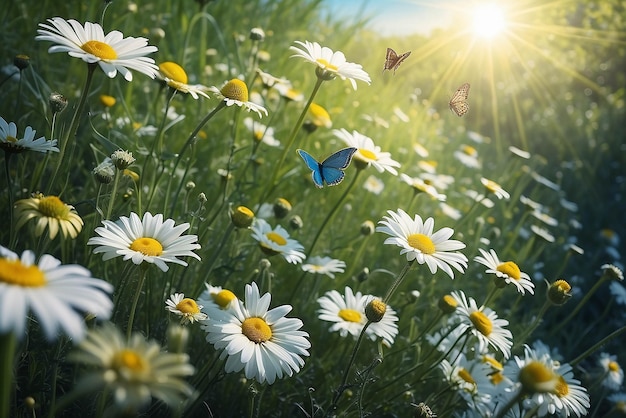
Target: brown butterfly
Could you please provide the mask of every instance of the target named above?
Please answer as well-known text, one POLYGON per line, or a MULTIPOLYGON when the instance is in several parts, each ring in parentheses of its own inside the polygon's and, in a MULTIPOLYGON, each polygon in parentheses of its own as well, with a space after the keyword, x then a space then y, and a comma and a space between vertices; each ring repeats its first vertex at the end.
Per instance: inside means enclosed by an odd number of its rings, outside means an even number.
POLYGON ((456 91, 452 97, 449 102, 449 107, 456 115, 460 117, 464 115, 469 109, 469 105, 467 101, 470 87, 470 83, 463 83, 456 91))
POLYGON ((386 57, 384 66, 383 71, 393 69, 394 73, 400 65, 411 53, 411 51, 398 55, 392 48, 387 48, 386 57))

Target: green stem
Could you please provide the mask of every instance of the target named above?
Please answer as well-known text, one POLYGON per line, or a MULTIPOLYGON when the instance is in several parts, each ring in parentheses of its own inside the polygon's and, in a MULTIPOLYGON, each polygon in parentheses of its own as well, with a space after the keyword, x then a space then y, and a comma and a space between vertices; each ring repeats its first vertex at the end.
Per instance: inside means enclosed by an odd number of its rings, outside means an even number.
POLYGON ((120 177, 122 177, 122 173, 121 170, 116 169, 113 183, 113 187, 110 194, 109 202, 107 211, 105 219, 110 220, 118 187, 119 185, 120 177))
POLYGON ((356 175, 354 176, 352 181, 338 200, 326 217, 318 230, 316 235, 313 241, 308 250, 307 257, 311 255, 323 231, 332 218, 333 218, 337 211, 356 183, 357 179, 359 175, 363 170, 357 169, 356 175))
POLYGON ((494 418, 502 418, 505 416, 506 412, 510 410, 511 408, 517 404, 523 399, 524 395, 522 390, 521 390, 503 406, 494 418))
POLYGON ((573 360, 568 363, 573 367, 574 367, 581 361, 598 349, 611 340, 626 331, 626 326, 623 326, 602 339, 573 360))
POLYGON ((139 270, 140 275, 139 278, 136 291, 134 296, 128 321, 127 332, 127 340, 129 341, 132 334, 132 329, 135 315, 138 302, 145 279, 148 266, 140 265, 139 270))
POLYGON ((321 86, 324 80, 318 77, 317 81, 309 98, 292 130, 278 162, 274 166, 274 170, 270 180, 267 184, 267 188, 261 196, 259 204, 270 194, 274 187, 280 170, 285 160, 287 154, 292 147, 295 141, 295 139, 303 123, 309 108, 321 86))
POLYGON ((10 171, 9 164, 13 153, 5 152, 5 170, 7 181, 7 188, 9 200, 9 211, 10 239, 9 243, 14 243, 15 235, 15 231, 13 219, 14 203, 13 189, 10 175, 10 171))
POLYGON ((48 192, 45 194, 50 194, 50 192, 55 183, 56 178, 58 175, 60 170, 63 165, 65 154, 70 142, 74 139, 79 125, 81 114, 85 106, 86 100, 88 96, 91 83, 92 83, 94 72, 98 65, 97 63, 91 63, 87 65, 88 69, 86 80, 84 85, 79 103, 73 115, 70 125, 70 127, 62 142, 58 158, 58 162, 55 170, 48 187, 48 192))
POLYGON ((532 333, 540 323, 543 317, 549 308, 553 304, 548 300, 546 300, 540 310, 532 324, 517 338, 512 350, 522 344, 523 344, 527 337, 531 335, 532 333))
POLYGON ((9 418, 10 414, 11 396, 14 387, 13 383, 14 377, 14 363, 13 365, 16 347, 16 337, 14 333, 10 332, 9 333, 0 335, 0 370, 4 371, 0 375, 0 418, 9 418))
POLYGON ((196 286, 193 291, 192 295, 197 295, 202 286, 203 283, 208 282, 210 275, 221 252, 225 246, 226 241, 231 234, 235 227, 233 223, 231 222, 224 233, 217 247, 212 247, 216 249, 215 250, 209 263, 203 280, 197 281, 196 286))
POLYGON ((393 294, 397 289, 415 261, 415 259, 407 262, 407 263, 387 292, 383 300, 383 303, 387 304, 389 300, 393 294))
POLYGON ((337 404, 341 396, 347 387, 347 382, 350 370, 354 362, 359 348, 367 329, 372 322, 368 321, 364 326, 360 333, 358 338, 353 349, 350 359, 346 368, 343 375, 342 381, 340 385, 337 389, 331 405, 325 416, 336 416, 337 404))

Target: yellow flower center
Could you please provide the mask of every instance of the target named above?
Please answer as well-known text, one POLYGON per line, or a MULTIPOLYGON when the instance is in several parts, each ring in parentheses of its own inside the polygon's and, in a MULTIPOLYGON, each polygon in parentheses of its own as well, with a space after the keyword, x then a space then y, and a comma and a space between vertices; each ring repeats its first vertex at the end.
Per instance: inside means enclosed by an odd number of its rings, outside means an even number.
POLYGON ((176 308, 184 314, 191 315, 196 314, 200 312, 200 310, 195 300, 189 298, 185 298, 182 300, 176 306, 176 308))
POLYGON ((123 349, 115 354, 113 359, 112 364, 115 369, 129 369, 136 373, 140 373, 146 371, 148 368, 148 364, 143 357, 133 350, 129 349, 123 349))
POLYGON ((108 95, 102 94, 99 98, 102 105, 106 107, 112 107, 116 104, 116 100, 115 97, 108 95))
POLYGON ((418 250, 427 255, 431 255, 431 254, 435 253, 436 249, 434 244, 432 240, 427 236, 423 234, 417 233, 416 234, 412 234, 407 237, 407 241, 410 246, 418 250))
POLYGON ((468 155, 471 156, 476 156, 477 154, 477 152, 475 148, 471 146, 467 145, 466 144, 463 148, 463 152, 468 155))
POLYGON ((557 396, 562 397, 563 397, 569 394, 569 387, 565 380, 562 376, 558 375, 558 379, 554 392, 557 396))
POLYGON ((313 124, 317 126, 324 126, 328 128, 332 126, 332 121, 330 116, 328 112, 321 106, 315 103, 311 103, 308 112, 312 118, 313 124))
POLYGON ((220 90, 221 94, 226 98, 243 102, 247 102, 249 97, 247 85, 242 80, 236 79, 232 79, 220 90))
POLYGON ((511 261, 507 261, 498 265, 496 269, 498 271, 505 274, 510 277, 518 281, 520 280, 521 276, 521 272, 517 264, 511 261))
POLYGON ((470 314, 469 318, 472 323, 477 330, 482 334, 486 336, 490 335, 493 329, 493 324, 485 314, 480 311, 475 311, 470 314))
POLYGON ((26 266, 19 260, 10 260, 3 257, 0 261, 0 283, 6 283, 10 285, 15 285, 25 287, 41 287, 46 285, 46 279, 44 273, 36 266, 26 266))
POLYGON ((471 384, 475 385, 476 383, 472 376, 471 377, 471 373, 464 368, 462 368, 458 371, 457 375, 466 382, 471 384))
POLYGON ((212 293, 211 296, 216 304, 217 304, 222 308, 226 308, 229 304, 232 301, 236 299, 236 297, 234 293, 229 290, 224 289, 216 293, 212 293))
POLYGON ((159 69, 163 76, 169 79, 179 83, 186 84, 188 83, 188 77, 184 69, 178 64, 174 62, 166 62, 159 64, 159 69))
POLYGON ((614 361, 610 361, 608 364, 608 370, 611 372, 618 372, 620 371, 620 367, 618 363, 614 361))
POLYGON ((360 148, 359 151, 358 149, 360 155, 362 156, 364 160, 373 161, 377 161, 378 159, 375 153, 369 150, 360 148))
POLYGON ((19 140, 16 138, 12 136, 8 135, 7 134, 6 141, 11 143, 15 143, 19 140))
POLYGON ((520 371, 518 378, 524 390, 531 393, 537 393, 551 392, 555 390, 557 383, 557 376, 541 362, 533 360, 523 367, 520 371))
POLYGON ((339 317, 345 321, 350 322, 360 323, 362 320, 362 314, 359 312, 355 310, 351 309, 341 309, 338 314, 339 317))
POLYGON ((253 133, 253 137, 255 141, 259 142, 263 139, 264 135, 264 131, 259 129, 255 129, 253 133))
POLYGON ((271 241, 276 244, 280 246, 283 246, 287 244, 287 240, 281 235, 275 232, 271 231, 271 232, 266 233, 266 237, 271 241))
POLYGON ((329 63, 327 60, 320 58, 319 57, 316 61, 320 66, 326 70, 336 72, 338 71, 338 67, 334 65, 329 63))
POLYGON ((503 365, 493 357, 486 355, 482 357, 483 362, 489 364, 492 368, 496 370, 501 371, 503 370, 503 365))
POLYGON ((147 237, 140 237, 133 241, 130 246, 131 250, 139 252, 147 256, 160 256, 163 252, 163 248, 160 242, 153 238, 147 237))
POLYGON ((69 218, 70 208, 65 204, 56 196, 48 196, 40 199, 38 206, 39 211, 43 215, 47 217, 66 220, 69 218))
POLYGON ((245 319, 242 324, 242 333, 251 341, 258 343, 262 343, 268 341, 272 337, 272 333, 271 329, 267 323, 261 318, 255 317, 245 319))
POLYGON ((95 40, 91 40, 82 45, 81 49, 103 60, 114 60, 117 58, 117 54, 113 48, 109 45, 105 43, 95 40))
POLYGON ((486 180, 484 183, 485 188, 489 191, 489 192, 494 193, 497 191, 501 190, 501 189, 500 185, 491 180, 486 179, 486 180))
POLYGON ((490 375, 489 378, 492 384, 495 386, 499 384, 504 380, 504 376, 502 372, 497 372, 490 375))

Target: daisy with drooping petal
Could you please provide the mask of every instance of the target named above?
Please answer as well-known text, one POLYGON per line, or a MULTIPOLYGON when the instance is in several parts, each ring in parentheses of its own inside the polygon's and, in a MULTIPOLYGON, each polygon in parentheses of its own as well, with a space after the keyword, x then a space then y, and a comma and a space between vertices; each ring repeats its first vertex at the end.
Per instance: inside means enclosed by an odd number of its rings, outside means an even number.
POLYGON ((355 63, 347 62, 344 54, 340 51, 334 52, 328 47, 323 47, 316 42, 312 43, 308 41, 303 42, 299 41, 294 42, 300 46, 291 46, 289 49, 296 53, 291 57, 299 57, 317 66, 320 72, 316 72, 320 78, 327 80, 334 79, 337 75, 343 80, 347 79, 351 82, 353 89, 357 89, 356 80, 363 81, 370 85, 371 81, 370 76, 363 70, 361 65, 355 63))
POLYGON ((199 256, 192 251, 200 248, 196 235, 182 235, 190 226, 189 222, 176 226, 174 220, 168 219, 164 221, 162 214, 153 215, 147 211, 141 220, 136 213, 132 212, 129 217, 122 216, 117 222, 103 220, 104 227, 96 227, 95 231, 99 236, 90 238, 87 245, 97 245, 93 252, 96 254, 103 253, 102 259, 106 261, 119 256, 123 256, 124 261, 129 260, 138 265, 144 262, 154 264, 165 273, 170 268, 166 263, 174 263, 187 266, 186 262, 177 257, 188 256, 201 260, 199 256))
POLYGON ((214 86, 208 89, 225 102, 226 106, 231 106, 236 105, 245 109, 248 111, 255 111, 261 118, 263 114, 268 115, 267 110, 262 106, 249 101, 248 87, 244 81, 237 79, 231 79, 230 81, 226 82, 222 88, 218 88, 214 86))
POLYGON ((284 316, 293 309, 290 305, 284 305, 268 310, 272 297, 268 292, 261 296, 256 283, 246 285, 244 301, 238 301, 231 305, 232 309, 216 312, 212 320, 205 322, 206 339, 218 350, 223 350, 220 359, 226 358, 225 369, 227 373, 244 371, 246 378, 255 379, 260 383, 274 384, 275 380, 298 373, 304 364, 303 356, 308 356, 310 345, 307 332, 300 330, 304 323, 298 318, 288 318, 284 316))
POLYGON ((359 162, 366 166, 372 165, 379 173, 387 171, 394 175, 398 174, 395 167, 400 167, 400 163, 392 159, 390 152, 382 152, 380 147, 374 144, 373 139, 361 134, 355 130, 351 133, 344 128, 333 130, 333 134, 340 139, 349 147, 357 148, 357 152, 353 155, 353 160, 359 168, 359 162))
POLYGON ((132 81, 133 76, 130 69, 140 72, 154 79, 157 74, 158 68, 155 64, 153 59, 145 56, 158 50, 155 46, 148 46, 146 38, 141 37, 137 38, 131 37, 124 38, 120 31, 115 30, 105 35, 102 27, 98 23, 85 22, 84 26, 74 19, 66 20, 60 17, 56 17, 47 20, 49 24, 40 23, 36 40, 50 41, 57 44, 49 48, 48 53, 67 52, 70 56, 82 59, 89 64, 97 63, 106 75, 111 78, 115 77, 119 71, 127 81, 132 81))
POLYGON ((72 361, 90 368, 77 384, 82 390, 94 392, 105 389, 108 393, 112 393, 114 401, 113 411, 120 415, 135 414, 143 407, 149 404, 154 396, 174 409, 193 392, 193 388, 184 379, 194 373, 194 367, 190 364, 188 355, 183 353, 171 353, 163 351, 159 343, 153 340, 148 341, 139 333, 134 333, 129 340, 112 323, 102 327, 90 330, 85 339, 70 356, 72 361))
POLYGON ((497 183, 493 181, 486 178, 482 177, 481 182, 488 192, 495 195, 499 199, 504 199, 506 200, 510 198, 510 194, 505 190, 497 183))
POLYGON ((40 237, 47 229, 50 239, 54 239, 60 231, 61 237, 74 239, 81 232, 84 222, 73 207, 64 203, 56 196, 45 196, 42 194, 35 194, 32 198, 18 200, 15 204, 16 222, 15 228, 18 230, 32 219, 36 219, 35 232, 35 236, 40 237))
POLYGON ((344 261, 333 259, 327 256, 323 257, 315 256, 317 257, 312 257, 306 260, 306 263, 302 265, 302 270, 310 273, 327 275, 329 277, 333 279, 335 278, 335 273, 341 273, 345 272, 346 264, 344 261))
POLYGON ((202 305, 202 311, 208 315, 208 319, 212 320, 214 311, 220 311, 229 309, 232 303, 237 300, 236 295, 231 291, 227 289, 224 289, 220 286, 213 286, 205 283, 206 288, 198 298, 198 302, 202 305))
POLYGON ((502 279, 508 284, 513 284, 517 289, 519 293, 524 294, 527 290, 530 294, 534 294, 534 283, 530 280, 530 276, 523 272, 521 272, 517 264, 512 261, 501 262, 499 259, 496 252, 491 248, 488 252, 482 249, 479 249, 481 256, 476 256, 473 260, 487 267, 486 273, 493 274, 502 279))
POLYGON ((460 353, 451 364, 447 359, 443 359, 439 365, 446 380, 450 385, 467 403, 467 408, 477 412, 479 416, 490 416, 495 406, 494 400, 491 394, 492 384, 489 378, 490 369, 488 365, 476 359, 468 360, 464 354, 460 353))
POLYGON ((619 390, 624 380, 624 372, 617 361, 617 356, 602 352, 600 356, 598 363, 600 367, 602 376, 602 386, 603 386, 613 391, 619 390))
POLYGON ((509 358, 512 345, 512 333, 504 327, 510 323, 507 320, 498 318, 497 314, 488 307, 483 307, 479 309, 475 300, 470 297, 466 297, 463 291, 453 291, 452 296, 457 300, 458 304, 455 314, 462 320, 458 326, 460 332, 464 332, 468 330, 470 334, 477 338, 479 346, 479 352, 483 354, 487 353, 489 345, 502 352, 505 358, 509 358))
POLYGON ((198 305, 196 301, 190 298, 185 298, 183 293, 174 293, 166 302, 166 309, 171 312, 181 317, 181 325, 207 319, 207 314, 201 312, 203 305, 198 305))
POLYGON ((114 289, 109 283, 92 277, 90 271, 79 265, 62 265, 60 261, 51 255, 45 254, 36 261, 34 252, 28 250, 24 251, 21 256, 0 245, 0 334, 14 333, 18 339, 26 336, 29 312, 32 312, 33 317, 49 340, 55 339, 61 330, 77 342, 83 338, 86 328, 83 313, 89 313, 103 319, 109 319, 113 306, 109 295, 114 289))
POLYGON ((350 287, 346 286, 344 296, 335 290, 328 291, 325 295, 316 300, 320 306, 318 318, 321 320, 335 323, 329 329, 330 333, 338 331, 341 337, 345 337, 349 334, 356 338, 361 332, 367 321, 364 310, 367 302, 367 296, 357 291, 355 294, 350 287))
POLYGON ((209 88, 200 84, 192 85, 188 84, 188 77, 184 69, 178 64, 174 62, 169 61, 158 64, 159 72, 157 76, 161 79, 171 88, 177 91, 191 95, 196 101, 201 96, 208 98, 210 97, 206 92, 209 88))
POLYGON ((305 258, 305 254, 301 251, 305 249, 299 242, 289 237, 289 233, 282 227, 278 225, 273 229, 268 222, 260 218, 256 218, 252 225, 252 237, 257 240, 262 251, 269 256, 280 254, 287 262, 294 264, 301 263, 305 258))
POLYGON ((428 218, 424 223, 420 216, 416 214, 413 220, 403 209, 398 209, 397 213, 390 210, 388 212, 389 216, 384 216, 375 230, 392 236, 385 240, 384 244, 394 244, 402 248, 400 255, 406 254, 407 261, 417 260, 419 264, 426 264, 433 275, 439 267, 453 279, 454 275, 451 266, 462 273, 467 266, 467 258, 462 254, 455 251, 465 248, 465 244, 457 240, 449 240, 455 231, 449 227, 445 227, 433 234, 434 222, 433 218, 428 218))
POLYGON ((48 152, 59 152, 59 150, 56 146, 57 144, 57 140, 46 140, 43 136, 39 138, 35 139, 36 131, 29 126, 26 127, 23 138, 18 138, 17 125, 13 122, 7 123, 4 118, 0 117, 0 149, 4 150, 7 153, 21 153, 25 151, 48 152))
POLYGON ((400 173, 400 179, 413 188, 416 193, 424 193, 435 199, 439 201, 446 201, 446 195, 438 192, 435 187, 427 183, 419 177, 415 178, 411 177, 404 173, 400 173))

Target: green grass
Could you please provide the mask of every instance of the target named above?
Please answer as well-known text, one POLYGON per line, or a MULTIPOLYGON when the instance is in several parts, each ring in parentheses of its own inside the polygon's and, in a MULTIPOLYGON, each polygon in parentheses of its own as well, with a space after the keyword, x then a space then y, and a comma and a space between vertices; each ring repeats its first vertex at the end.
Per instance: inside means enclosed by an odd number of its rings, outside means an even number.
MULTIPOLYGON (((165 310, 165 300, 176 291, 196 299, 207 283, 229 289, 243 299, 245 285, 254 282, 272 295, 271 306, 292 305, 289 316, 302 319, 312 347, 301 372, 268 385, 245 379, 243 373, 224 373, 224 364, 198 324, 191 324, 185 350, 197 372, 187 380, 196 390, 190 399, 172 410, 156 400, 142 411, 149 416, 324 416, 329 413, 335 391, 346 389, 337 406, 337 416, 409 416, 417 403, 426 402, 441 418, 470 409, 456 389, 447 382, 438 365, 444 357, 426 337, 445 326, 436 303, 448 292, 462 290, 481 304, 494 287, 492 277, 473 259, 481 249, 495 249, 501 259, 514 261, 535 283, 535 295, 520 296, 509 286, 497 292, 487 305, 508 322, 515 346, 513 355, 523 355, 522 346, 540 340, 559 353, 561 363, 575 361, 574 374, 591 395, 590 415, 605 416, 613 406, 597 372, 598 353, 616 354, 619 365, 626 362, 619 336, 593 352, 585 351, 623 325, 622 308, 604 283, 570 321, 560 326, 601 276, 601 264, 623 262, 608 252, 612 247, 602 229, 624 238, 624 67, 623 6, 613 1, 588 8, 574 2, 552 2, 540 8, 520 1, 509 34, 490 43, 473 37, 462 21, 430 34, 386 39, 368 29, 365 20, 353 23, 321 19, 322 1, 287 0, 195 3, 159 0, 137 3, 137 12, 130 12, 126 3, 113 2, 104 13, 104 31, 120 30, 125 36, 145 36, 159 51, 150 55, 158 62, 175 61, 185 68, 190 83, 221 87, 227 80, 241 77, 263 100, 270 115, 262 118, 233 106, 220 110, 201 129, 189 148, 184 145, 201 120, 220 103, 217 97, 195 100, 180 92, 168 103, 183 120, 164 119, 169 88, 135 71, 132 82, 108 77, 97 68, 64 163, 58 166, 58 155, 7 154, 0 192, 0 245, 18 253, 52 254, 66 264, 79 264, 114 285, 112 323, 126 332, 140 268, 119 258, 103 261, 87 243, 103 220, 149 211, 191 226, 187 233, 198 235, 200 261, 185 257, 188 267, 172 264, 166 273, 151 265, 140 293, 133 329, 167 347, 167 328, 179 320, 165 310), (392 347, 364 339, 349 370, 348 387, 339 387, 356 342, 328 331, 330 324, 318 319, 318 298, 334 288, 343 294, 344 287, 383 297, 407 262, 396 246, 384 245, 384 234, 362 234, 363 222, 377 222, 397 208, 435 220, 435 228, 452 227, 470 264, 464 274, 455 271, 455 280, 415 263, 388 303, 399 313, 398 334, 392 347), (281 166, 276 166, 317 79, 314 66, 290 55, 295 40, 308 40, 344 52, 348 61, 361 64, 372 78, 371 86, 359 81, 356 91, 344 80, 324 81, 314 101, 329 111, 334 129, 358 130, 402 164, 398 171, 418 178, 426 161, 455 180, 445 191, 447 204, 461 213, 459 220, 447 216, 439 202, 415 191, 394 175, 350 166, 341 185, 316 189, 295 149, 301 147, 320 159, 345 146, 329 129, 299 130, 281 166), (290 201, 292 208, 285 218, 268 217, 270 225, 283 225, 309 255, 325 255, 347 262, 346 271, 333 278, 303 272, 300 266, 262 252, 248 229, 231 229, 230 211, 242 204, 256 211, 261 203, 273 204, 278 197, 290 201), (11 203, 40 191, 74 206, 86 225, 74 240, 35 235, 34 220, 17 230, 11 220, 11 203), (137 161, 129 168, 140 176, 138 182, 120 174, 118 186, 98 184, 91 170, 118 148, 132 152, 137 161), (574 288, 572 299, 560 307, 550 307, 530 335, 525 335, 545 303, 547 283, 565 278, 574 288), (258 82, 256 68, 291 81, 306 100, 289 103, 258 82), (242 122, 248 116, 275 129, 280 148, 257 144, 242 122), (449 98, 462 82, 471 82, 469 113, 461 119, 447 109, 449 98), (490 194, 491 208, 475 202, 466 192, 486 193, 480 177, 494 180, 511 195, 503 201, 490 194), (381 71, 386 47, 413 53, 394 74, 381 71), (453 154, 468 145, 475 149, 481 168, 466 167, 453 154), (558 224, 548 225, 534 217, 519 196, 531 198, 558 224), (385 182, 378 196, 362 188, 370 174, 385 182), (256 44, 247 37, 254 26, 266 32, 265 41, 256 44), (531 231, 531 226, 546 228, 555 239, 548 241, 531 231), (106 109, 99 100, 101 94, 115 97, 116 105, 106 109), (136 127, 155 127, 157 135, 139 136, 136 127), (511 145, 530 153, 528 160, 509 151, 511 145), (417 143, 429 152, 425 158, 413 149, 417 143), (296 215, 303 221, 300 229, 289 226, 296 215), (583 248, 582 254, 572 250, 571 243, 583 248), (229 170, 228 180, 217 170, 229 170), (550 188, 541 177, 559 186, 550 188)), ((50 42, 34 41, 38 24, 53 16, 99 23, 103 12, 101 3, 26 2, 9 4, 2 12, 2 65, 6 65, 1 87, 0 116, 23 132, 28 125, 49 139, 65 139, 86 78, 85 64, 63 53, 49 54, 50 42), (53 126, 48 96, 58 91, 70 101, 53 126), (30 66, 11 79, 13 56, 28 54, 30 66)), ((2 416, 50 415, 55 405, 64 405, 66 417, 101 413, 99 402, 113 403, 99 392, 71 399, 84 368, 67 361, 75 345, 65 337, 52 344, 44 339, 35 320, 30 319, 27 339, 19 335, 17 347, 5 356, 14 356, 9 409, 2 416), (23 401, 29 396, 37 402, 33 413, 23 401)))

